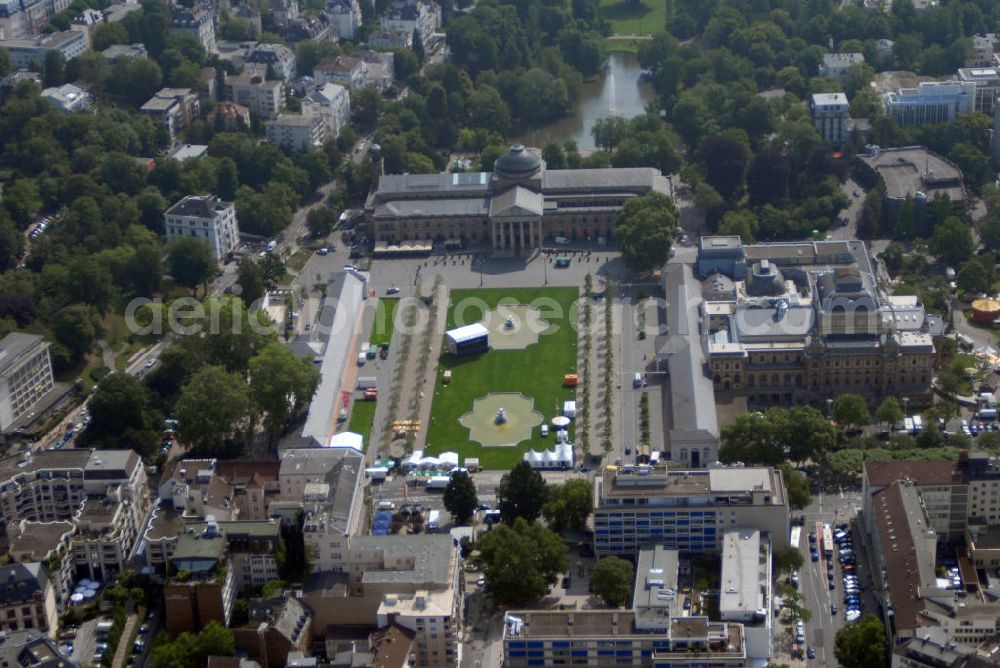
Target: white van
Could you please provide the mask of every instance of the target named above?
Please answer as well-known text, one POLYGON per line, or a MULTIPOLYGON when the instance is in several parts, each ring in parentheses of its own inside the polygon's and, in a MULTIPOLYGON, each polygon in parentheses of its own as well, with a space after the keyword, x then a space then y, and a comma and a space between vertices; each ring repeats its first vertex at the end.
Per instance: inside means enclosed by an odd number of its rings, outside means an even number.
POLYGON ((542 424, 541 427, 540 431, 542 437, 547 437, 549 434, 549 428, 547 424, 542 424))
POLYGON ((638 388, 642 386, 642 374, 638 372, 634 374, 633 383, 633 387, 638 388))

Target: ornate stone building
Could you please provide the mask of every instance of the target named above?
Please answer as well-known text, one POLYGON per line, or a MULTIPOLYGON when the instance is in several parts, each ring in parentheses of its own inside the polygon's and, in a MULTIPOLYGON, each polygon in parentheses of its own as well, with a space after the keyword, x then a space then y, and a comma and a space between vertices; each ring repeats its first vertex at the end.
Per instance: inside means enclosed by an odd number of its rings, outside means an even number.
POLYGON ((888 396, 905 397, 918 404, 929 402, 935 350, 922 305, 916 297, 886 295, 877 284, 865 245, 859 241, 807 242, 742 246, 736 237, 702 237, 699 249, 699 269, 706 278, 703 284, 703 324, 707 339, 707 367, 717 393, 746 396, 751 406, 810 404, 825 408, 825 402, 845 392, 859 393, 875 400, 888 396))
POLYGON ((395 246, 417 243, 490 244, 492 250, 516 254, 540 247, 544 241, 560 237, 570 240, 607 240, 613 237, 615 215, 627 199, 653 191, 669 193, 668 181, 658 170, 651 168, 626 168, 547 170, 544 161, 535 150, 516 145, 496 161, 493 172, 381 175, 366 204, 369 233, 378 251, 395 246))

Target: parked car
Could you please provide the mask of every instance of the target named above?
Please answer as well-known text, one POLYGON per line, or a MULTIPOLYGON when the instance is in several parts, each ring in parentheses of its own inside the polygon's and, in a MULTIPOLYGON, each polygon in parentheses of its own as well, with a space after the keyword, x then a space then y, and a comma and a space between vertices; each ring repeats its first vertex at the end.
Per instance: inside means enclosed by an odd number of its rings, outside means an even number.
POLYGON ((811 646, 807 648, 807 655, 808 659, 815 659, 816 657, 816 653, 815 649, 811 646))

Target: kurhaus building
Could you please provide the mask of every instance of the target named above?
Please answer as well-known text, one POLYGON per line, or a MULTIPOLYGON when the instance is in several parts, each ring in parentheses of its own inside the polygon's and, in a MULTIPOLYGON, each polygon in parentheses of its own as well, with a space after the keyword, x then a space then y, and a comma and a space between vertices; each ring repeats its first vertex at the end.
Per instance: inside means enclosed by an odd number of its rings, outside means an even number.
POLYGON ((615 214, 627 199, 653 191, 669 193, 668 180, 655 168, 623 168, 548 170, 538 151, 515 144, 496 161, 492 172, 464 173, 381 175, 366 204, 368 227, 377 251, 388 246, 439 243, 488 244, 495 251, 516 253, 540 247, 544 240, 559 237, 582 240, 610 239, 613 235, 615 214))

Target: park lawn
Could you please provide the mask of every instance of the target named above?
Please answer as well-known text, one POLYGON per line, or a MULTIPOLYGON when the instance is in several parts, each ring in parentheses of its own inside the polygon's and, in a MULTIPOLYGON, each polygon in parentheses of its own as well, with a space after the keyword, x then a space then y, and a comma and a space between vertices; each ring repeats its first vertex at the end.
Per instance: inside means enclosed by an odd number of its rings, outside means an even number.
POLYGON ((383 343, 390 342, 394 328, 394 320, 397 307, 399 303, 399 299, 379 299, 376 314, 368 341, 372 344, 379 346, 383 343))
POLYGON ((484 315, 481 306, 465 307, 461 324, 455 321, 455 306, 465 299, 482 300, 488 309, 495 307, 501 299, 529 305, 535 299, 544 298, 556 301, 561 309, 561 317, 555 317, 551 306, 540 305, 542 316, 548 320, 549 328, 539 336, 539 342, 521 350, 493 350, 478 356, 457 359, 448 354, 443 344, 431 413, 432 423, 428 426, 426 454, 456 451, 462 457, 479 457, 481 467, 489 469, 509 469, 522 460, 522 454, 529 449, 539 450, 552 449, 555 437, 542 438, 537 427, 533 432, 533 437, 515 447, 483 447, 469 440, 469 431, 458 422, 459 418, 471 410, 474 399, 493 392, 519 392, 534 399, 534 407, 549 420, 561 409, 563 401, 575 399, 575 390, 563 387, 563 375, 576 371, 577 345, 576 310, 573 306, 578 297, 577 288, 529 288, 525 289, 491 289, 457 290, 451 293, 448 328, 480 321, 484 315), (443 370, 452 370, 452 378, 448 387, 442 384, 443 370))
POLYGON ((617 35, 653 35, 664 31, 666 23, 666 0, 601 0, 597 14, 610 22, 613 33, 617 35))
POLYGON ((351 411, 350 418, 348 424, 348 431, 357 433, 363 435, 363 443, 366 450, 370 447, 369 443, 374 421, 377 403, 376 401, 366 401, 362 399, 355 399, 351 411))

